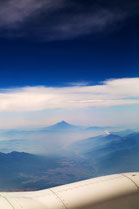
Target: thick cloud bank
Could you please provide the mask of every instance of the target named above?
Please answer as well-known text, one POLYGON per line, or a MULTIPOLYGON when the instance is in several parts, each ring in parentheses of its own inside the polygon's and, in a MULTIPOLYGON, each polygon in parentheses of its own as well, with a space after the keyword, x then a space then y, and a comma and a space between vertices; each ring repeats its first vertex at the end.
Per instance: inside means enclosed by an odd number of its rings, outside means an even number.
POLYGON ((135 104, 139 104, 139 78, 125 78, 121 79, 109 80, 98 85, 86 86, 81 86, 77 85, 65 87, 47 87, 43 86, 37 87, 29 87, 1 90, 0 97, 0 111, 22 111, 20 112, 29 111, 34 111, 52 109, 60 108, 69 109, 79 108, 96 107, 103 106, 101 107, 109 106, 126 105, 135 104))

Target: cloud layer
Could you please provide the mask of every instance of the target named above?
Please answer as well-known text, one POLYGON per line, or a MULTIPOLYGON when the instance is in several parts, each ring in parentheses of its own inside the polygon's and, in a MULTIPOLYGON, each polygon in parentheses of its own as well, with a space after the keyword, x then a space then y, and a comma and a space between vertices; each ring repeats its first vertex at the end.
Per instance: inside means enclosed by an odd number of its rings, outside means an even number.
POLYGON ((79 84, 76 86, 60 87, 62 88, 54 87, 29 87, 19 88, 4 90, 0 91, 0 112, 7 111, 16 112, 35 111, 60 108, 61 109, 74 109, 78 108, 99 107, 103 107, 123 105, 127 105, 134 104, 139 105, 139 78, 130 78, 128 79, 120 79, 110 80, 106 81, 99 85, 91 86, 79 86, 79 84))
POLYGON ((17 37, 27 37, 31 38, 33 37, 40 38, 47 41, 51 40, 55 40, 72 39, 82 35, 91 34, 95 32, 101 32, 105 30, 110 26, 112 28, 116 26, 120 22, 122 22, 128 17, 136 15, 139 10, 139 3, 135 0, 126 0, 121 1, 119 0, 115 1, 105 0, 101 1, 97 0, 92 1, 88 0, 85 1, 81 0, 55 0, 57 1, 49 0, 44 0, 40 1, 36 0, 5 0, 0 2, 0 35, 6 37, 4 36, 17 37))

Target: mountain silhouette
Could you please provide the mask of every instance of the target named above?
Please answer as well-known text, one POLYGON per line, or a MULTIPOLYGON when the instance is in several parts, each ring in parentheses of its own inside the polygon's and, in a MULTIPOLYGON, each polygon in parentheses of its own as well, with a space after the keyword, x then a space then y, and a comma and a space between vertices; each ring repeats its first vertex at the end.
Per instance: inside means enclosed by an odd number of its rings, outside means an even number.
POLYGON ((71 124, 66 122, 67 121, 61 121, 55 124, 41 129, 43 131, 69 131, 67 130, 72 131, 73 129, 73 131, 81 129, 82 127, 74 125, 71 124))

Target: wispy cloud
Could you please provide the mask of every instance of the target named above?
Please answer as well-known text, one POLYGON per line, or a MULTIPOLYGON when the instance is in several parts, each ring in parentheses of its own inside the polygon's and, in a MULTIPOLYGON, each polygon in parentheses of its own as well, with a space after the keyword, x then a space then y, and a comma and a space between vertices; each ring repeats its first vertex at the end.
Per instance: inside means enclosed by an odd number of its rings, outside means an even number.
POLYGON ((2 26, 6 28, 15 28, 19 26, 21 26, 19 25, 27 20, 28 20, 33 16, 34 16, 38 15, 41 10, 43 12, 44 9, 48 12, 56 8, 58 8, 59 3, 63 1, 61 0, 54 1, 48 0, 44 0, 40 1, 36 0, 5 0, 0 3, 0 24, 1 28, 2 26))
POLYGON ((44 37, 45 40, 51 40, 49 41, 55 40, 59 40, 72 39, 83 35, 87 35, 92 33, 101 32, 105 30, 108 26, 112 26, 118 22, 125 18, 125 14, 115 13, 106 9, 100 9, 99 11, 93 12, 94 11, 87 13, 89 14, 81 14, 65 15, 65 18, 60 18, 57 24, 52 24, 46 34, 45 35, 45 30, 44 32, 45 36, 44 37))
POLYGON ((61 109, 72 109, 79 108, 98 107, 117 106, 122 105, 139 104, 139 78, 130 78, 128 79, 121 79, 109 80, 99 85, 89 86, 73 86, 57 88, 57 87, 32 87, 19 88, 6 90, 1 90, 0 97, 0 111, 8 111, 17 112, 34 111, 52 109, 60 108, 61 109))
POLYGON ((6 36, 25 36, 30 38, 34 37, 38 37, 45 41, 55 40, 72 39, 83 35, 90 34, 96 32, 101 32, 105 30, 110 26, 113 28, 118 23, 124 20, 128 17, 136 14, 139 9, 139 5, 137 1, 133 0, 134 1, 122 1, 118 0, 116 3, 109 0, 104 0, 103 3, 97 0, 93 1, 61 0, 52 1, 54 0, 44 0, 40 1, 36 0, 6 0, 0 2, 0 35, 5 37, 6 36))

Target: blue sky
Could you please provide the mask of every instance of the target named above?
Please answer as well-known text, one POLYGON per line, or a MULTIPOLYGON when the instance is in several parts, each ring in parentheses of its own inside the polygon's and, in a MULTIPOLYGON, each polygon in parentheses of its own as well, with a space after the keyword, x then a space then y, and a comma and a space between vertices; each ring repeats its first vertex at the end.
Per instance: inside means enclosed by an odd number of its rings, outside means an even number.
MULTIPOLYGON (((139 18, 139 3, 135 0, 117 0, 113 1, 107 0, 97 0, 93 1, 89 0, 84 1, 82 0, 59 0, 55 1, 49 0, 39 2, 36 0, 6 0, 0 2, 0 99, 1 103, 0 110, 0 115, 2 119, 5 114, 5 122, 0 122, 1 128, 12 128, 26 125, 35 126, 41 126, 59 121, 63 119, 73 123, 83 123, 88 125, 95 124, 105 125, 109 123, 117 125, 119 120, 117 116, 118 111, 123 111, 123 119, 121 124, 126 123, 133 116, 132 123, 134 123, 134 113, 135 106, 138 106, 138 99, 137 84, 133 89, 134 83, 138 84, 139 70, 138 50, 139 46, 139 32, 138 28, 139 18), (89 90, 87 102, 89 98, 100 101, 101 105, 89 103, 81 108, 76 116, 72 116, 77 110, 81 101, 86 101, 86 97, 82 90, 83 85, 85 87, 91 86, 92 92, 89 90), (66 97, 65 106, 62 105, 63 97, 59 88, 63 88, 64 94, 66 94, 64 87, 69 87, 68 92, 75 103, 74 93, 72 87, 76 88, 78 85, 77 97, 82 96, 76 101, 76 105, 68 106, 69 97, 66 97), (107 82, 104 98, 96 96, 95 90, 95 85, 101 90, 101 85, 104 86, 107 82), (115 81, 116 83, 116 88, 113 93, 114 97, 109 92, 109 87, 113 86, 115 81), (105 115, 101 113, 105 110, 111 119, 104 120, 105 115), (113 80, 112 86, 107 83, 109 79, 113 80), (125 96, 124 89, 130 87, 125 96), (29 123, 27 113, 31 114, 29 123), (34 123, 33 118, 35 117, 38 122, 34 123), (51 92, 49 87, 55 88, 51 92), (42 96, 45 101, 39 100, 42 96), (105 99, 109 104, 104 104, 105 99), (57 101, 57 95, 61 98, 57 101), (49 105, 54 106, 53 108, 49 108, 49 105), (47 99, 51 95, 49 101, 50 105, 47 99), (112 107, 119 107, 117 110, 112 107), (22 100, 22 105, 18 102, 22 100), (15 117, 15 123, 12 122, 15 117), (116 82, 120 80, 120 84, 116 82), (124 85, 120 85, 123 81, 124 85), (32 97, 32 104, 30 101, 32 97)), ((138 114, 138 107, 135 113, 138 114)), ((135 123, 139 122, 136 118, 135 123)))
POLYGON ((110 78, 139 77, 138 62, 138 50, 139 44, 138 35, 139 35, 137 30, 133 30, 129 25, 107 34, 99 34, 99 37, 95 37, 87 36, 82 39, 47 42, 40 42, 35 40, 31 41, 27 40, 1 40, 0 49, 1 47, 0 54, 1 59, 0 66, 1 71, 0 82, 0 87, 7 87, 31 85, 64 86, 74 82, 85 82, 93 84, 110 78))
POLYGON ((139 20, 138 13, 139 7, 138 2, 134 0, 126 1, 122 0, 112 1, 107 0, 103 1, 81 1, 58 0, 56 4, 51 0, 43 1, 40 3, 34 0, 19 1, 13 0, 1 2, 0 17, 0 55, 1 59, 0 64, 0 87, 11 87, 31 85, 35 85, 62 86, 72 82, 88 82, 92 84, 110 78, 139 77, 138 62, 138 50, 139 44, 138 35, 139 37, 138 24, 139 20))

